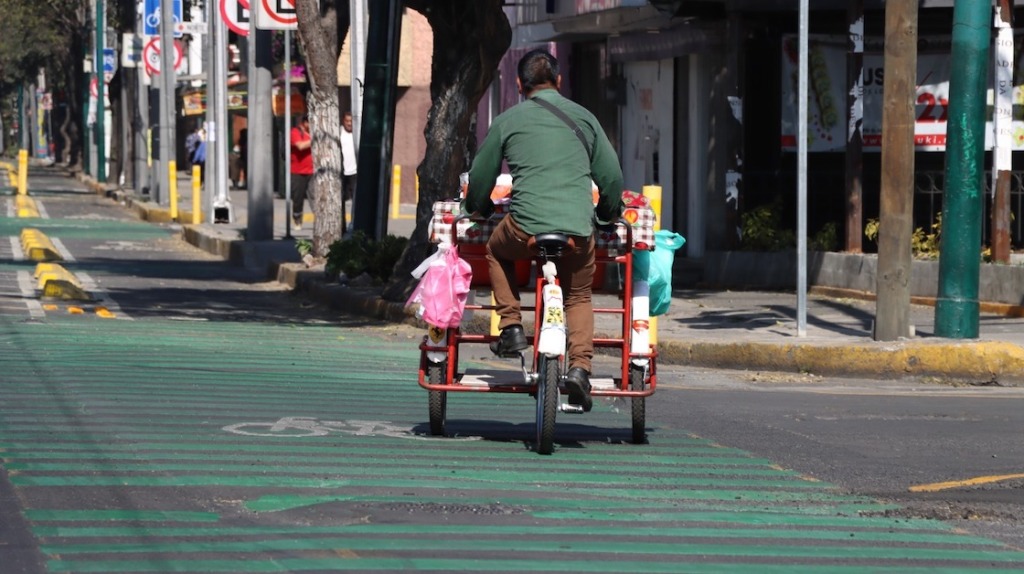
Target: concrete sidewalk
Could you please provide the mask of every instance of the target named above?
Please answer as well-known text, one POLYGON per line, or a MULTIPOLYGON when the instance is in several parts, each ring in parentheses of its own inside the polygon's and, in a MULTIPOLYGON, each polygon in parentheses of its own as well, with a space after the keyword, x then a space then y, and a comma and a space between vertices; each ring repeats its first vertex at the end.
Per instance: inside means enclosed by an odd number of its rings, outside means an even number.
MULTIPOLYGON (((915 336, 896 342, 875 342, 872 333, 876 307, 871 294, 812 289, 807 298, 805 336, 797 336, 797 295, 791 292, 700 290, 675 290, 669 312, 657 320, 657 345, 660 363, 718 368, 796 372, 823 375, 878 378, 931 377, 952 383, 1017 385, 1024 383, 1024 317, 983 312, 979 340, 957 340, 934 337, 934 306, 913 305, 910 314, 915 336)), ((382 301, 374 289, 344 286, 326 282, 321 269, 305 269, 295 248, 295 238, 310 238, 312 224, 285 237, 284 200, 275 199, 274 240, 245 241, 247 191, 237 190, 230 192, 235 221, 222 224, 181 225, 185 240, 234 264, 265 268, 269 277, 282 282, 337 311, 360 314, 390 321, 416 323, 398 303, 382 301)), ((124 202, 142 218, 157 223, 169 223, 169 207, 154 204, 81 178, 98 192, 124 202)), ((414 228, 414 205, 402 205, 397 218, 389 219, 388 233, 408 236, 414 228)), ((618 317, 597 315, 597 333, 618 336, 618 317)), ((595 307, 620 307, 617 296, 612 294, 596 294, 595 307)), ((190 206, 191 186, 186 173, 179 181, 182 206, 190 206)), ((487 330, 486 317, 474 317, 463 327, 472 330, 487 330)), ((475 291, 474 296, 486 300, 488 291, 475 291)))

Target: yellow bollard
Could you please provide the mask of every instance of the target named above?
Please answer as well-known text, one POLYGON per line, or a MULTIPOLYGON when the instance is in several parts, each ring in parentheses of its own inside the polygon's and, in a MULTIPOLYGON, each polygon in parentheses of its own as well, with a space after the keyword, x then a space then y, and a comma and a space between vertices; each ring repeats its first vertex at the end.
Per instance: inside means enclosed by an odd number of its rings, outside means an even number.
POLYGON ((19 150, 18 159, 18 186, 17 193, 21 195, 27 195, 27 182, 28 160, 28 151, 23 149, 19 150))
POLYGON ((167 164, 169 172, 169 183, 170 213, 170 217, 172 221, 177 221, 178 217, 178 193, 177 184, 176 161, 170 159, 167 164))
POLYGON ((202 183, 201 178, 201 171, 199 165, 193 165, 192 170, 192 225, 198 225, 201 221, 201 187, 202 183))
POLYGON ((401 170, 401 166, 396 163, 393 167, 391 198, 391 215, 392 219, 399 219, 400 217, 401 170))
MULTIPOLYGON (((499 327, 500 318, 494 309, 491 309, 490 314, 490 324, 489 331, 490 335, 495 336, 499 335, 499 327)), ((492 291, 490 298, 490 303, 492 307, 496 305, 496 302, 492 291)))
MULTIPOLYGON (((655 215, 655 219, 653 228, 656 231, 660 230, 662 196, 662 187, 654 185, 643 186, 643 195, 648 198, 651 208, 655 215)), ((651 316, 649 322, 650 344, 656 346, 657 344, 657 317, 651 316)))

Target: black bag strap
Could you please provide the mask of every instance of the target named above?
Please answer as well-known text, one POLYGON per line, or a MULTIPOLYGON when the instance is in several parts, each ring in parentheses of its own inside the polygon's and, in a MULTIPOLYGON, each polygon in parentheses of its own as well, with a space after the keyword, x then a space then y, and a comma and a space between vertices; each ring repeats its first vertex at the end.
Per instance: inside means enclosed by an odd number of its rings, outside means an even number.
POLYGON ((569 127, 582 143, 589 159, 592 159, 590 147, 586 140, 581 128, 567 115, 561 110, 551 103, 537 97, 531 98, 531 100, 537 103, 549 111, 565 123, 569 127))

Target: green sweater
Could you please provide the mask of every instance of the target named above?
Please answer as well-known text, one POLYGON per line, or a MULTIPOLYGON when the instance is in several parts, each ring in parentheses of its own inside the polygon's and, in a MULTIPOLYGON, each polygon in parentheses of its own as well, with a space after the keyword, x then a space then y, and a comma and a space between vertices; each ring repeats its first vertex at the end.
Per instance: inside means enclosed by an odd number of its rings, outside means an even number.
POLYGON ((599 190, 599 201, 596 207, 597 217, 605 223, 616 219, 622 214, 623 177, 617 156, 598 121, 587 109, 560 95, 555 89, 542 89, 532 95, 552 103, 577 123, 593 153, 590 160, 581 141, 562 120, 536 102, 527 100, 507 110, 495 119, 475 158, 470 172, 468 193, 463 204, 463 212, 489 215, 493 210, 490 193, 500 172, 503 158, 507 162, 514 181, 510 211, 514 221, 527 233, 559 232, 579 236, 592 235, 594 211, 591 178, 599 190))

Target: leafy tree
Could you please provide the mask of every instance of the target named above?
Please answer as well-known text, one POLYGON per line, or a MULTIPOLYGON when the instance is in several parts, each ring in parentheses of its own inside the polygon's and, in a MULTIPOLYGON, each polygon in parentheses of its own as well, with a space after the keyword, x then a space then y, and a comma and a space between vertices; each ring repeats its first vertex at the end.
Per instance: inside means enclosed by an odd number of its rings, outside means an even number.
POLYGON ((326 257, 332 244, 341 238, 343 230, 341 218, 342 204, 341 188, 342 162, 340 141, 341 123, 337 82, 337 65, 342 42, 349 28, 349 5, 347 0, 325 0, 318 6, 317 0, 297 0, 298 37, 304 54, 311 88, 307 100, 315 175, 311 183, 315 220, 313 232, 313 255, 318 258, 326 257))
POLYGON ((433 30, 433 51, 430 89, 432 104, 425 129, 426 153, 417 171, 420 186, 415 229, 403 256, 399 262, 384 293, 385 299, 404 302, 414 285, 410 272, 431 252, 428 233, 433 203, 446 197, 452 189, 457 189, 459 174, 468 170, 476 145, 474 130, 477 105, 494 78, 501 59, 511 43, 511 28, 503 9, 503 0, 405 0, 406 6, 424 14, 433 30))
POLYGON ((59 128, 59 132, 65 139, 65 162, 78 157, 71 151, 81 149, 79 120, 81 107, 80 95, 84 89, 82 63, 89 42, 90 2, 86 0, 48 0, 41 2, 27 2, 23 0, 0 0, 0 14, 3 14, 4 32, 0 36, 0 98, 5 99, 19 87, 34 83, 40 67, 46 70, 49 90, 58 95, 57 101, 65 105, 64 123, 59 128))

